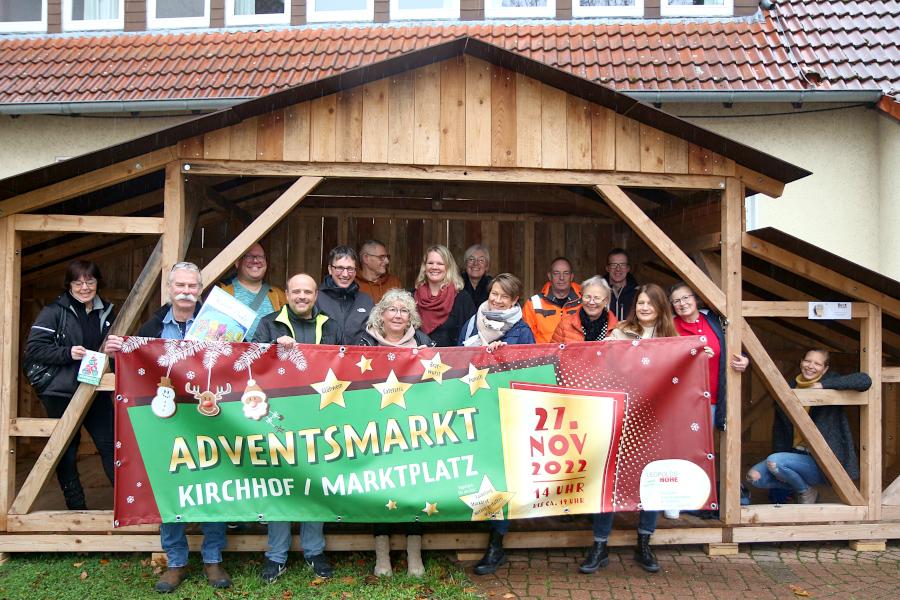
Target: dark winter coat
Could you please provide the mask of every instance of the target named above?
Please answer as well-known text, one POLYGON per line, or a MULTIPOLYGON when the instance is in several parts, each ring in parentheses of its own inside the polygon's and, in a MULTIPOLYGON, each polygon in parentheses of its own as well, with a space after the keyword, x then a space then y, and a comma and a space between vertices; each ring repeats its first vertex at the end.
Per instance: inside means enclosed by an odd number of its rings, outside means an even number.
MULTIPOLYGON (((60 369, 41 396, 71 398, 78 386, 77 376, 81 360, 73 360, 70 349, 74 346, 84 346, 92 350, 98 350, 100 346, 92 348, 85 344, 85 333, 71 295, 65 292, 40 312, 29 333, 25 346, 25 358, 45 365, 59 365, 60 369), (61 338, 61 345, 56 344, 56 332, 62 320, 62 313, 66 314, 65 326, 61 338)), ((96 296, 89 320, 92 326, 96 325, 100 330, 91 336, 102 341, 106 336, 114 320, 113 305, 104 301, 96 296), (96 311, 96 322, 93 316, 96 311)))
MULTIPOLYGON (((846 413, 843 406, 815 406, 811 408, 809 415, 852 480, 859 477, 859 465, 852 435, 846 413)), ((824 389, 866 391, 872 384, 871 378, 866 373, 855 373, 843 376, 829 370, 820 381, 824 389)), ((794 426, 781 409, 776 405, 773 427, 773 452, 790 452, 793 446, 794 426)), ((796 388, 796 381, 792 379, 789 383, 792 388, 796 388)))
MULTIPOLYGON (((534 344, 535 340, 534 334, 528 324, 522 318, 509 329, 503 337, 498 340, 511 345, 534 344)), ((477 314, 468 321, 462 330, 458 341, 458 345, 462 346, 466 339, 478 333, 475 321, 477 314)))
POLYGON ((290 319, 289 306, 285 306, 279 311, 271 313, 261 319, 253 338, 253 342, 264 343, 275 343, 279 337, 288 336, 300 343, 334 345, 339 344, 340 333, 336 321, 314 308, 314 313, 310 319, 290 319))
POLYGON ((726 349, 726 344, 725 335, 721 319, 719 316, 707 310, 701 311, 718 339, 720 350, 718 358, 718 387, 716 403, 715 422, 714 424, 716 428, 724 431, 726 426, 727 408, 726 379, 727 375, 728 353, 726 349))
POLYGON ((469 278, 468 273, 463 272, 461 276, 464 284, 463 288, 460 292, 467 294, 472 300, 473 304, 476 308, 482 305, 488 299, 490 292, 490 288, 492 281, 492 277, 486 274, 482 277, 477 286, 473 287, 469 278))
MULTIPOLYGON (((629 272, 626 277, 626 281, 624 286, 617 295, 614 289, 611 293, 609 309, 616 317, 618 321, 626 320, 635 300, 638 284, 635 277, 629 272)), ((603 278, 610 284, 608 274, 603 278)))
MULTIPOLYGON (((171 304, 166 304, 156 311, 150 319, 142 325, 137 334, 138 336, 143 337, 160 338, 163 328, 163 320, 166 316, 171 308, 171 304)), ((199 302, 195 305, 194 318, 199 312, 202 304, 199 302)))
POLYGON ((465 323, 475 314, 476 308, 468 294, 461 293, 457 293, 450 313, 446 321, 428 334, 437 347, 449 347, 457 345, 460 332, 465 323))
POLYGON ((359 290, 359 286, 354 280, 348 288, 338 287, 330 275, 324 279, 318 291, 316 307, 336 322, 340 336, 339 343, 346 344, 351 344, 360 338, 364 332, 369 315, 374 305, 373 301, 369 295, 359 290))
MULTIPOLYGON (((418 346, 435 347, 436 345, 434 341, 426 334, 420 330, 416 329, 414 333, 414 337, 415 341, 418 346)), ((356 345, 363 346, 380 346, 379 342, 370 334, 368 332, 364 332, 363 336, 356 342, 356 345)))

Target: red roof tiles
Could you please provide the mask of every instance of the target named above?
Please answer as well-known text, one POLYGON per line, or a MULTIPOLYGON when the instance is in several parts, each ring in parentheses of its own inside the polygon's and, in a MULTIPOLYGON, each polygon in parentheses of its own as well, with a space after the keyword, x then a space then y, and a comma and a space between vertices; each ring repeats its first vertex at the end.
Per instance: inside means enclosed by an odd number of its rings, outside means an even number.
POLYGON ((791 0, 749 19, 695 20, 633 20, 617 24, 460 24, 426 27, 371 26, 248 31, 230 31, 72 36, 0 37, 0 103, 27 103, 256 97, 416 49, 468 35, 621 90, 834 90, 881 89, 890 94, 898 88, 900 53, 900 0, 869 1, 791 0))

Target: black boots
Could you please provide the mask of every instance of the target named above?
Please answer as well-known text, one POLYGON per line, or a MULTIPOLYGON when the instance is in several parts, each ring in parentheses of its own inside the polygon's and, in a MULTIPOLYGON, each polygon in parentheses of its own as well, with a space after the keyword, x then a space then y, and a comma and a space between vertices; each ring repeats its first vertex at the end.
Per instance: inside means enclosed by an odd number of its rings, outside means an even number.
POLYGON ((659 571, 659 566, 657 560, 650 547, 650 534, 639 534, 637 546, 634 553, 634 559, 643 569, 651 573, 655 573, 659 571))
POLYGON ((80 481, 78 478, 60 484, 64 497, 67 509, 72 510, 86 510, 86 502, 84 492, 80 481))
POLYGON ((474 568, 474 573, 478 575, 484 575, 496 572, 497 568, 507 562, 502 544, 504 535, 492 530, 490 534, 489 544, 484 556, 474 568))
POLYGON ((605 567, 609 564, 609 560, 607 542, 601 542, 595 541, 584 560, 579 567, 580 573, 590 574, 595 573, 600 567, 605 567))

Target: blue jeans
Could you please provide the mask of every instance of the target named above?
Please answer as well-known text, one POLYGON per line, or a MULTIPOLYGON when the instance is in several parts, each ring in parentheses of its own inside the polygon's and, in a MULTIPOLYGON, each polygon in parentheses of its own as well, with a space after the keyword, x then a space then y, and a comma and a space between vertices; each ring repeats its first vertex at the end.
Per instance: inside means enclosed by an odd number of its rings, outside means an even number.
MULTIPOLYGON (((160 528, 161 545, 167 556, 169 569, 187 566, 189 549, 185 531, 186 523, 161 523, 160 528)), ((203 534, 203 541, 201 547, 201 554, 204 564, 209 564, 222 562, 222 552, 226 545, 226 523, 201 523, 201 530, 203 534)))
MULTIPOLYGON (((604 542, 608 541, 609 536, 612 531, 614 512, 607 513, 599 513, 592 515, 594 541, 600 542, 604 542)), ((651 535, 655 532, 659 511, 640 511, 639 518, 639 522, 637 530, 639 534, 651 535)))
POLYGON ((765 460, 752 467, 750 471, 755 471, 761 476, 754 480, 748 471, 747 481, 754 487, 766 489, 783 489, 804 492, 811 486, 817 485, 827 482, 813 457, 807 453, 787 452, 779 452, 769 455, 765 460))
MULTIPOLYGON (((264 553, 267 559, 282 564, 286 563, 291 541, 291 522, 268 522, 268 542, 269 550, 264 553)), ((322 554, 325 548, 325 541, 323 531, 323 522, 302 522, 300 526, 300 535, 301 547, 306 558, 322 554)))

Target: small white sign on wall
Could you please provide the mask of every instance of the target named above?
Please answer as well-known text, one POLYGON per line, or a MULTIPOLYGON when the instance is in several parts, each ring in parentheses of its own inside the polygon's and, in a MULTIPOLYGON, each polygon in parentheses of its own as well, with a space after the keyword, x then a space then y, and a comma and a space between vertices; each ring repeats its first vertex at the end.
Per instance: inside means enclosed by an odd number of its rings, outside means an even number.
POLYGON ((851 302, 808 302, 808 318, 815 320, 826 320, 851 319, 851 302))

